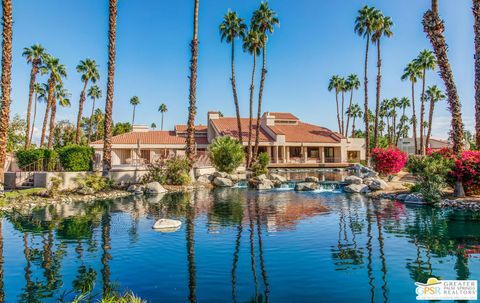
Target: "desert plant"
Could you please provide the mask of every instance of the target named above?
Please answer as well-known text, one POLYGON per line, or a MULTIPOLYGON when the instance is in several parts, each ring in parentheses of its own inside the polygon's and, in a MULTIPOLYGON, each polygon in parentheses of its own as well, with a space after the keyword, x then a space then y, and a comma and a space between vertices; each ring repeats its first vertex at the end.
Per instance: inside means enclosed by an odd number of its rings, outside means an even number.
POLYGON ((241 164, 245 158, 245 153, 242 145, 239 141, 228 136, 224 136, 215 139, 212 144, 208 147, 209 156, 217 170, 222 172, 231 173, 235 171, 241 164))
POLYGON ((407 162, 407 154, 402 151, 396 147, 390 147, 385 149, 379 148, 374 148, 372 151, 372 163, 374 168, 380 175, 387 176, 391 175, 396 174, 402 170, 407 162))
POLYGON ((109 178, 94 174, 90 174, 92 175, 88 175, 80 177, 75 180, 77 185, 77 186, 80 190, 88 188, 92 189, 95 193, 112 187, 112 182, 109 178))
POLYGON ((268 173, 268 166, 270 162, 270 159, 269 155, 265 152, 261 152, 263 153, 260 153, 257 160, 252 167, 252 168, 254 172, 255 176, 257 176, 268 173))
POLYGON ((178 157, 176 158, 167 160, 165 163, 165 167, 164 174, 166 183, 170 185, 186 185, 190 183, 191 179, 189 173, 189 163, 187 159, 178 157))
POLYGON ((62 179, 55 177, 54 177, 50 179, 50 185, 47 192, 48 196, 54 198, 57 196, 60 191, 60 186, 63 181, 62 180, 62 179))
POLYGON ((94 151, 92 147, 74 145, 70 145, 62 148, 58 150, 60 162, 65 171, 91 171, 93 167, 93 160, 94 151))

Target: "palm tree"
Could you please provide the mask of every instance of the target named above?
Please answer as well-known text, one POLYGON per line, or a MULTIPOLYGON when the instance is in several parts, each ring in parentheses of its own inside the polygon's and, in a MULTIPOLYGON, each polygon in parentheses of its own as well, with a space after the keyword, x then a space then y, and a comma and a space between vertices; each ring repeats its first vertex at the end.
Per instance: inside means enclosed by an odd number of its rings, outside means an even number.
POLYGON ((252 71, 250 88, 249 109, 249 126, 248 137, 247 160, 247 168, 251 167, 252 153, 252 133, 253 107, 254 85, 256 69, 256 58, 260 55, 260 51, 263 47, 263 42, 261 37, 261 33, 255 29, 250 29, 244 39, 243 45, 243 49, 253 55, 253 67, 252 71))
POLYGON ((108 67, 107 90, 107 94, 105 106, 104 129, 103 163, 102 175, 107 177, 111 167, 111 148, 112 144, 111 140, 112 134, 112 111, 113 107, 114 85, 115 61, 116 36, 117 6, 118 0, 109 0, 109 28, 108 35, 109 39, 108 56, 108 67))
POLYGON ((39 72, 40 68, 42 64, 45 53, 45 49, 39 44, 35 44, 28 48, 24 48, 22 55, 26 58, 27 62, 32 65, 30 76, 29 91, 29 97, 27 109, 27 115, 26 126, 25 133, 26 131, 25 140, 25 149, 29 148, 30 140, 30 123, 31 109, 36 82, 36 77, 39 72))
POLYGON ((94 83, 100 78, 98 67, 95 60, 87 59, 80 61, 76 68, 77 72, 82 73, 81 79, 84 84, 84 86, 80 96, 79 107, 77 118, 75 142, 77 144, 79 143, 80 131, 80 126, 83 110, 84 103, 86 98, 86 92, 89 80, 94 83))
POLYGON ((397 98, 395 97, 390 100, 391 104, 391 108, 392 124, 392 128, 391 139, 389 143, 391 144, 395 142, 396 142, 397 117, 397 108, 401 107, 400 106, 400 100, 397 98))
POLYGON ((423 128, 424 117, 425 109, 425 90, 426 70, 434 70, 436 65, 436 61, 434 56, 432 52, 428 50, 423 50, 415 60, 417 64, 422 71, 422 92, 421 97, 420 120, 420 150, 422 155, 425 155, 423 128))
POLYGON ((134 96, 130 99, 130 103, 133 107, 132 125, 133 126, 135 122, 135 114, 136 106, 140 104, 140 100, 138 96, 134 96))
POLYGON ((45 84, 41 85, 37 83, 35 83, 34 88, 34 113, 33 117, 31 130, 29 136, 29 137, 28 141, 30 145, 32 141, 36 118, 37 108, 37 104, 39 100, 43 100, 46 101, 47 97, 47 91, 44 87, 49 87, 45 84))
POLYGON ((346 137, 348 137, 348 133, 350 117, 350 112, 348 109, 350 109, 352 105, 353 98, 353 94, 354 90, 358 90, 360 86, 360 80, 359 80, 357 75, 355 74, 351 74, 347 77, 346 84, 346 89, 350 91, 350 98, 349 105, 347 109, 347 121, 346 127, 344 135, 346 137))
POLYGON ((224 15, 223 20, 219 27, 221 37, 221 41, 226 40, 227 43, 231 43, 231 82, 236 112, 238 131, 238 137, 240 142, 242 142, 242 133, 240 115, 239 105, 237 93, 236 88, 235 76, 234 61, 235 39, 239 38, 244 39, 246 30, 246 24, 244 23, 244 19, 238 17, 236 13, 232 11, 228 10, 228 12, 224 15))
POLYGON ((475 53, 474 57, 475 59, 475 118, 476 146, 480 148, 480 0, 473 0, 473 15, 474 15, 475 53))
POLYGON ((164 112, 165 114, 168 110, 166 105, 162 103, 159 107, 158 111, 161 112, 161 129, 163 132, 164 120, 164 112))
POLYGON ((2 41, 2 64, 1 87, 0 127, 0 191, 3 191, 4 171, 6 158, 7 138, 7 131, 9 123, 10 109, 11 78, 12 56, 12 0, 2 0, 2 18, 3 22, 2 41))
POLYGON ((404 128, 405 123, 409 120, 408 119, 406 115, 406 108, 409 107, 410 107, 410 100, 406 97, 402 97, 399 101, 399 106, 402 110, 402 115, 400 119, 400 123, 398 132, 396 140, 395 145, 398 145, 398 139, 399 139, 404 128))
POLYGON ((53 143, 55 124, 56 111, 57 105, 56 107, 57 102, 57 100, 61 107, 66 107, 70 106, 70 101, 69 99, 70 95, 67 90, 63 88, 63 85, 60 81, 55 87, 54 97, 52 101, 51 107, 50 124, 49 130, 48 145, 47 144, 48 149, 52 149, 53 147, 53 143))
MULTIPOLYGON (((368 111, 368 60, 369 46, 371 37, 374 32, 374 28, 376 20, 379 14, 379 11, 373 7, 365 6, 360 10, 358 11, 358 15, 355 21, 355 26, 354 31, 360 36, 364 37, 366 40, 366 47, 364 69, 364 112, 367 113, 368 111)), ((370 160, 370 139, 369 118, 369 114, 364 115, 365 128, 366 152, 366 157, 368 163, 370 160)))
POLYGON ((428 125, 428 131, 426 137, 426 141, 425 146, 428 147, 430 142, 431 133, 433 118, 433 114, 436 101, 437 102, 445 99, 446 97, 444 93, 435 85, 428 87, 426 91, 426 99, 430 104, 429 114, 428 125))
POLYGON ((345 130, 344 117, 344 113, 345 109, 344 105, 345 93, 347 90, 346 81, 342 76, 339 80, 339 86, 342 98, 341 105, 341 112, 340 110, 341 116, 341 129, 340 133, 343 134, 345 130))
POLYGON ((101 88, 96 85, 92 85, 89 89, 87 93, 88 97, 92 99, 92 110, 91 115, 89 121, 88 133, 88 137, 87 138, 89 144, 91 140, 92 130, 92 126, 93 118, 95 110, 95 104, 97 99, 101 99, 102 97, 102 93, 101 88))
POLYGON ((422 77, 421 71, 418 65, 415 61, 411 61, 404 70, 404 72, 400 79, 403 81, 408 80, 411 82, 412 102, 412 121, 413 133, 414 147, 415 153, 418 153, 417 135, 416 124, 417 118, 416 120, 415 101, 415 84, 418 78, 422 77))
POLYGON ((263 92, 265 79, 267 71, 266 68, 267 43, 268 37, 268 33, 273 34, 275 26, 279 26, 279 20, 276 13, 268 7, 268 2, 261 2, 260 6, 253 14, 251 22, 251 27, 259 31, 261 35, 261 39, 263 43, 262 55, 263 59, 259 91, 258 103, 257 118, 256 128, 255 147, 254 154, 253 158, 256 159, 258 155, 259 144, 261 111, 263 92))
POLYGON ((391 129, 390 127, 391 107, 391 103, 390 99, 384 99, 381 103, 380 107, 380 111, 379 115, 386 118, 386 123, 387 137, 390 141, 390 133, 391 129))
POLYGON ((158 126, 154 123, 153 124, 152 122, 151 127, 154 131, 157 127, 158 126))
POLYGON ((342 79, 339 75, 335 75, 330 78, 328 88, 329 91, 335 90, 336 104, 337 118, 339 133, 342 133, 342 129, 340 115, 339 103, 338 96, 341 89, 342 91, 342 79))
POLYGON ((386 17, 379 11, 374 23, 374 32, 372 36, 372 43, 377 44, 377 72, 376 105, 375 115, 374 134, 374 146, 378 146, 378 126, 379 114, 380 100, 381 78, 381 62, 382 64, 381 55, 381 51, 380 42, 382 37, 390 37, 394 34, 391 30, 393 23, 390 17, 386 17))
POLYGON ((197 74, 198 52, 198 20, 199 0, 194 0, 194 10, 193 35, 192 40, 190 45, 191 51, 190 77, 189 96, 189 102, 188 117, 187 128, 186 153, 188 160, 190 168, 193 167, 195 154, 195 127, 196 105, 196 90, 197 74))
POLYGON ((363 115, 363 113, 359 105, 357 104, 353 104, 349 109, 349 114, 352 118, 352 138, 355 138, 355 122, 356 118, 361 118, 363 115))

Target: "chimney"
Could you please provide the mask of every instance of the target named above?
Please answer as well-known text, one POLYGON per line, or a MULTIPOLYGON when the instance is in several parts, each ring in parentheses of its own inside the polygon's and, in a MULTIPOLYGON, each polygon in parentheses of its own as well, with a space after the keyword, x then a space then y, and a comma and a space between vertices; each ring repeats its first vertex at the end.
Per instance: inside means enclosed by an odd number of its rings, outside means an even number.
POLYGON ((132 132, 148 132, 149 130, 148 126, 146 125, 133 125, 132 128, 132 132))
POLYGON ((220 117, 220 113, 218 112, 213 111, 209 111, 207 114, 207 121, 212 120, 219 119, 220 117))

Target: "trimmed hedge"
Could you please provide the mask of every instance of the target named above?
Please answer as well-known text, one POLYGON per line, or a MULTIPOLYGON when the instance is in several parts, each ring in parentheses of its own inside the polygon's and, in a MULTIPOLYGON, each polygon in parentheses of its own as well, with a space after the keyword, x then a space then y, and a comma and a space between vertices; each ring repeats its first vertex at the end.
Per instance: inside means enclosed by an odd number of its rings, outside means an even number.
MULTIPOLYGON (((58 155, 56 151, 47 149, 30 149, 26 150, 20 150, 15 153, 19 168, 24 168, 29 165, 36 163, 43 166, 42 169, 47 171, 54 169, 58 158, 58 155), (42 163, 38 162, 43 159, 42 163)), ((38 166, 35 168, 39 169, 38 166)))
POLYGON ((93 168, 93 160, 94 152, 93 148, 87 146, 69 145, 58 150, 61 165, 65 171, 91 171, 93 168))

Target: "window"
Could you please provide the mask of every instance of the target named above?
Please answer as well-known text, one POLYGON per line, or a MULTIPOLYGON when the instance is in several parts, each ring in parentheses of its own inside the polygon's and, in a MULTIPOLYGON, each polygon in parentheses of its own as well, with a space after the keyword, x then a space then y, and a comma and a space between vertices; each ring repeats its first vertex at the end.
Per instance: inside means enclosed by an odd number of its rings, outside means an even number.
POLYGON ((348 151, 347 153, 348 161, 359 161, 360 159, 360 152, 358 151, 348 151))
POLYGON ((316 148, 307 148, 307 156, 310 158, 319 158, 319 149, 315 147, 316 148))
POLYGON ((325 158, 330 158, 334 157, 334 148, 332 147, 325 147, 324 150, 325 154, 325 158))
POLYGON ((290 157, 301 157, 301 148, 299 147, 290 147, 290 157))

